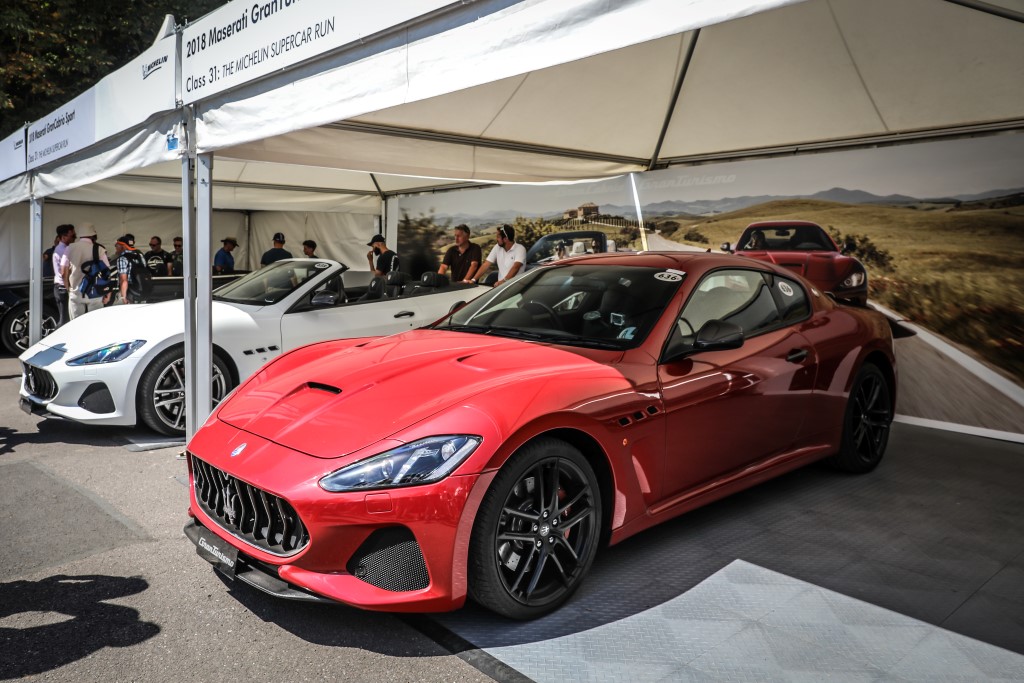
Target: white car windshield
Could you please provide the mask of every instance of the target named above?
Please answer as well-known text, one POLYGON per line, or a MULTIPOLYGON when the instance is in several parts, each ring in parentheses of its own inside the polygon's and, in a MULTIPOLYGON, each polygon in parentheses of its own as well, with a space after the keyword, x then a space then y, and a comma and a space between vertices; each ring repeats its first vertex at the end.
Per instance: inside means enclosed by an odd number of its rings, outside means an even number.
POLYGON ((308 281, 331 268, 331 262, 312 259, 278 261, 251 273, 237 280, 217 289, 213 296, 215 301, 262 306, 275 304, 285 298, 308 281))

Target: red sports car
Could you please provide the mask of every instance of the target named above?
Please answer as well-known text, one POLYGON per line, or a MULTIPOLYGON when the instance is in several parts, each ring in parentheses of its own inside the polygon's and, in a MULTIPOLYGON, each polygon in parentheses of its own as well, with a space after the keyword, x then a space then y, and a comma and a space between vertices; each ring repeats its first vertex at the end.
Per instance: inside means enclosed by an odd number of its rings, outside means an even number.
POLYGON ((832 294, 839 299, 862 306, 866 305, 868 292, 866 271, 860 261, 846 253, 853 250, 853 245, 847 245, 841 250, 825 230, 815 223, 804 221, 766 221, 749 224, 734 247, 728 243, 722 244, 722 250, 728 252, 736 251, 740 255, 785 266, 800 274, 822 290, 832 294))
POLYGON ((188 533, 201 555, 230 576, 285 598, 337 601, 367 609, 435 612, 457 608, 469 597, 505 616, 530 619, 558 607, 580 586, 599 548, 716 499, 824 457, 845 472, 870 472, 884 456, 895 401, 896 373, 890 328, 885 319, 873 310, 840 306, 785 268, 720 254, 647 253, 591 255, 537 269, 479 298, 428 328, 380 338, 338 340, 306 346, 272 360, 221 403, 188 445, 191 492, 188 533))

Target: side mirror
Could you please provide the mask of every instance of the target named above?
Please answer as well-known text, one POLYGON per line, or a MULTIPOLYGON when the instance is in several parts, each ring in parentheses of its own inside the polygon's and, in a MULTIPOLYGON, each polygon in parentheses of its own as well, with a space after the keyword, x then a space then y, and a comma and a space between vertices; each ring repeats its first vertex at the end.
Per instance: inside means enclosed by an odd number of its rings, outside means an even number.
POLYGON ((856 249, 856 242, 852 239, 847 239, 842 248, 841 253, 845 254, 854 252, 856 249))
POLYGON ((311 300, 311 305, 314 307, 328 307, 336 305, 338 301, 338 296, 335 292, 327 291, 320 291, 315 293, 311 300))
POLYGON ((466 304, 466 301, 460 300, 452 304, 448 312, 449 315, 455 312, 466 304))
POLYGON ((708 320, 698 332, 693 347, 695 351, 709 351, 735 349, 741 347, 744 342, 744 338, 742 328, 735 324, 720 320, 708 320))
POLYGON ((720 247, 721 251, 728 253, 732 253, 732 246, 730 242, 723 242, 720 247))

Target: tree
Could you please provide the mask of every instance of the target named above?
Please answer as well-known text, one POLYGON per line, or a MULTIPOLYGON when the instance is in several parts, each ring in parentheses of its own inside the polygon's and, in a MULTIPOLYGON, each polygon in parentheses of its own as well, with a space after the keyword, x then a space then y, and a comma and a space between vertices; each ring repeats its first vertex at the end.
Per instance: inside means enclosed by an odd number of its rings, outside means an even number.
POLYGON ((137 56, 152 44, 166 14, 173 14, 179 24, 195 19, 223 4, 223 0, 109 0, 102 2, 83 2, 79 0, 5 0, 0 7, 0 138, 6 137, 27 122, 35 121, 90 88, 104 76, 137 56))

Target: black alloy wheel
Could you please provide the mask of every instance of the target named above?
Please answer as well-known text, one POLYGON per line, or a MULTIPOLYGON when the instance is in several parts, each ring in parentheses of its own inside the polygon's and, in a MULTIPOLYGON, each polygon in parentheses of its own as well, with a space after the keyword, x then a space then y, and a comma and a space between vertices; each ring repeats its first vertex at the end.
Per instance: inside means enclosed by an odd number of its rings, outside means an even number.
POLYGON ((477 602, 502 615, 516 619, 535 618, 553 610, 567 600, 580 585, 596 554, 602 523, 602 504, 598 482, 592 467, 577 449, 562 441, 545 438, 527 444, 509 460, 496 477, 482 503, 474 528, 470 551, 470 593, 477 602))
MULTIPOLYGON (((3 344, 7 351, 14 355, 18 355, 29 347, 29 318, 30 314, 28 303, 17 305, 4 319, 0 335, 3 344)), ((57 328, 57 313, 54 309, 44 306, 42 320, 42 337, 46 337, 57 328)))
POLYGON ((881 370, 874 364, 866 363, 859 371, 852 386, 844 419, 843 432, 839 452, 828 461, 840 470, 852 473, 866 473, 877 467, 884 455, 893 418, 893 408, 889 386, 881 370))

